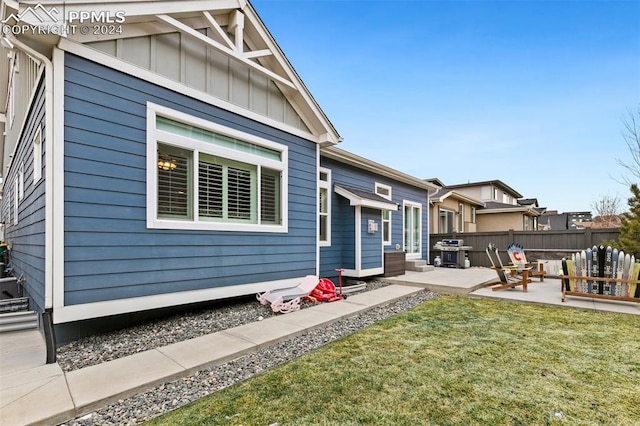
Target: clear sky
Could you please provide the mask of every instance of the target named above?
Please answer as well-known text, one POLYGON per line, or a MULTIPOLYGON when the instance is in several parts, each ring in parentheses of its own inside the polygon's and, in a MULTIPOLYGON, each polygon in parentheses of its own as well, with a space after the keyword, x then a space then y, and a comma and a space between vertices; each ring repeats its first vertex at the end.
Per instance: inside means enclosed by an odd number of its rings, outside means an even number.
POLYGON ((324 112, 344 139, 339 147, 420 178, 437 177, 447 185, 498 179, 520 192, 525 198, 537 198, 541 207, 562 211, 592 210, 592 204, 603 196, 619 196, 625 209, 630 190, 619 182, 622 170, 615 160, 630 156, 622 136, 623 120, 629 109, 640 107, 640 1, 494 1, 254 0, 250 1, 324 112))

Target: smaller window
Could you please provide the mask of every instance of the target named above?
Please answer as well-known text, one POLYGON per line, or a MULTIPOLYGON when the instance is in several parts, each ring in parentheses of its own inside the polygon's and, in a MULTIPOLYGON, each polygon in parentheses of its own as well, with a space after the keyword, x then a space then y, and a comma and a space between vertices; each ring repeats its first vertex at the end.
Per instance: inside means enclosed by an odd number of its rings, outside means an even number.
POLYGON ((19 201, 18 197, 19 193, 19 181, 17 176, 14 181, 13 197, 14 205, 13 220, 13 224, 16 225, 18 224, 18 207, 19 201))
POLYGON ((470 219, 471 223, 476 223, 476 209, 477 208, 473 207, 471 209, 471 217, 470 219))
POLYGON ((24 163, 21 163, 19 169, 18 173, 19 185, 19 189, 18 200, 21 201, 24 197, 24 163))
POLYGON ((330 191, 331 185, 331 172, 327 169, 320 169, 318 177, 319 178, 318 187, 318 241, 320 246, 331 246, 331 195, 330 191))
POLYGON ((375 193, 380 196, 386 199, 391 200, 392 198, 392 190, 391 186, 386 185, 379 183, 375 182, 375 193))
POLYGON ((37 129, 33 139, 33 181, 34 185, 40 181, 42 176, 42 133, 40 125, 37 129))
POLYGON ((392 212, 388 210, 383 210, 382 214, 383 236, 383 245, 391 245, 391 218, 392 212))

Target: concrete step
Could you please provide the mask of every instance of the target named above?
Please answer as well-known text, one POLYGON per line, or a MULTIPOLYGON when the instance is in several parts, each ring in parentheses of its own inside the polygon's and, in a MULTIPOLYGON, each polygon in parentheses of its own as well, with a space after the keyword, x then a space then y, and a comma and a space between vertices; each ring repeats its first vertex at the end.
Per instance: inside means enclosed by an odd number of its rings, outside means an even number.
POLYGON ((420 259, 416 259, 414 260, 406 260, 405 265, 405 269, 408 271, 424 272, 433 270, 433 266, 427 264, 426 260, 420 259))
POLYGON ((38 329, 38 314, 33 311, 19 311, 21 312, 4 313, 0 315, 0 333, 23 330, 38 329))
POLYGON ((412 271, 421 272, 425 272, 432 271, 436 268, 432 265, 420 265, 422 266, 417 266, 412 269, 412 271))
POLYGON ((14 297, 12 298, 6 298, 0 300, 0 314, 8 313, 12 313, 20 311, 28 311, 28 297, 14 297))

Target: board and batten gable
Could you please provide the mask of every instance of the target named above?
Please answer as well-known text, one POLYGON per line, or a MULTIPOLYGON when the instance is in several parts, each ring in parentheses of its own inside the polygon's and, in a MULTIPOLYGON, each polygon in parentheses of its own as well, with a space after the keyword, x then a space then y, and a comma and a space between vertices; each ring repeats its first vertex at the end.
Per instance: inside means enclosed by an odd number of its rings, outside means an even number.
MULTIPOLYGON (((309 133, 308 128, 273 81, 243 64, 181 33, 173 32, 110 40, 90 42, 86 45, 108 55, 130 63, 184 85, 272 119, 309 133)), ((215 38, 215 32, 204 23, 197 24, 194 20, 193 24, 203 26, 195 29, 210 38, 215 38)))
MULTIPOLYGON (((391 212, 391 240, 389 244, 376 247, 369 245, 363 248, 362 257, 363 267, 368 265, 366 257, 368 251, 373 250, 396 251, 396 247, 403 248, 403 215, 402 206, 405 201, 422 205, 421 227, 422 259, 426 259, 428 250, 425 245, 428 240, 428 234, 427 219, 428 215, 427 204, 427 191, 423 189, 387 177, 375 172, 357 168, 331 158, 323 157, 321 151, 320 166, 324 168, 331 170, 331 227, 332 231, 331 246, 320 246, 320 276, 334 279, 338 275, 333 270, 337 268, 352 269, 355 264, 355 251, 354 247, 355 237, 355 216, 354 207, 350 206, 349 201, 335 192, 335 185, 342 185, 374 193, 376 184, 386 185, 391 188, 391 202, 398 204, 400 210, 391 212)), ((363 218, 361 222, 362 231, 366 231, 367 219, 374 219, 373 214, 377 211, 366 208, 362 208, 363 218)), ((380 231, 374 234, 379 236, 381 232, 381 214, 378 210, 375 219, 380 227, 380 231)), ((375 253, 371 259, 376 258, 375 253)))
POLYGON ((4 177, 2 204, 2 217, 4 224, 5 241, 11 247, 11 262, 12 274, 21 281, 25 295, 33 302, 29 308, 42 313, 45 308, 45 169, 45 152, 46 148, 45 131, 45 100, 44 77, 42 77, 38 85, 30 107, 22 123, 22 131, 12 158, 8 175, 4 177), (34 143, 39 144, 39 148, 34 150, 34 143), (35 154, 40 157, 34 162, 35 154))
POLYGON ((64 178, 65 242, 64 265, 64 306, 106 302, 183 292, 293 279, 316 272, 316 181, 317 147, 315 143, 167 89, 72 54, 65 53, 64 178), (194 117, 286 146, 288 159, 288 225, 285 232, 247 232, 214 230, 150 229, 147 225, 147 103, 156 104, 194 117))

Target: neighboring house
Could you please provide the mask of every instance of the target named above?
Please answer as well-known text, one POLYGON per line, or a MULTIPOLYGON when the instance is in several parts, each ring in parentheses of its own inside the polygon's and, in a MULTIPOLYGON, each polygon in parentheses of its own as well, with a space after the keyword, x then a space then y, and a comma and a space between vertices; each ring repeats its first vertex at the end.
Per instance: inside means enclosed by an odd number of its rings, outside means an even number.
MULTIPOLYGON (((52 319, 59 340, 68 340, 85 332, 90 320, 139 312, 249 294, 295 284, 307 274, 319 274, 318 186, 320 147, 337 143, 342 139, 307 90, 249 3, 238 1, 114 1, 81 3, 82 11, 100 16, 103 11, 121 11, 126 19, 120 31, 109 34, 70 34, 66 37, 3 34, 1 51, 2 105, 7 105, 2 128, 6 135, 2 148, 3 181, 1 210, 15 274, 21 276, 32 308, 52 319)), ((351 187, 376 191, 356 178, 342 177, 342 165, 337 166, 332 179, 351 187)), ((393 183, 394 199, 376 209, 381 212, 417 194, 406 194, 393 183)), ((17 2, 2 2, 2 18, 17 14, 17 2)), ((47 2, 45 7, 71 11, 75 2, 47 2)), ((420 229, 426 231, 425 199, 421 202, 420 229)), ((393 243, 403 241, 400 228, 393 228, 393 243)), ((362 205, 364 224, 371 206, 362 205)), ((331 265, 349 267, 344 260, 331 265)), ((377 181, 372 172, 366 179, 377 181)), ((415 241, 427 241, 422 234, 415 241)))
POLYGON ((391 251, 404 251, 408 260, 428 259, 429 242, 428 231, 428 193, 436 189, 435 185, 334 147, 321 149, 320 172, 320 275, 331 277, 335 275, 334 268, 345 268, 344 276, 363 277, 382 274, 384 270, 384 253, 391 251))
POLYGON ((460 233, 477 231, 477 209, 485 207, 485 203, 475 199, 448 187, 438 189, 434 194, 431 194, 429 199, 430 205, 430 233, 451 233, 456 232, 460 233))
POLYGON ((535 203, 529 201, 522 205, 517 202, 522 198, 521 194, 500 180, 486 181, 454 185, 447 185, 445 188, 482 202, 484 206, 476 210, 476 231, 481 232, 514 230, 519 231, 538 230, 537 219, 541 213, 535 203))
MULTIPOLYGON (((541 230, 568 230, 583 229, 593 227, 594 223, 591 212, 587 211, 558 213, 556 210, 545 211, 538 219, 538 228, 541 230)), ((597 227, 615 227, 615 223, 613 226, 594 226, 597 227)))

